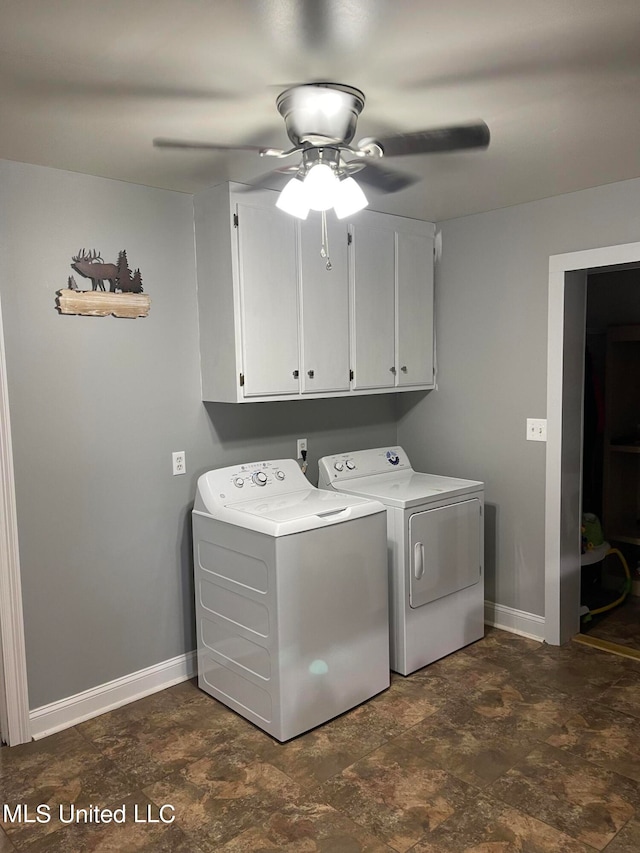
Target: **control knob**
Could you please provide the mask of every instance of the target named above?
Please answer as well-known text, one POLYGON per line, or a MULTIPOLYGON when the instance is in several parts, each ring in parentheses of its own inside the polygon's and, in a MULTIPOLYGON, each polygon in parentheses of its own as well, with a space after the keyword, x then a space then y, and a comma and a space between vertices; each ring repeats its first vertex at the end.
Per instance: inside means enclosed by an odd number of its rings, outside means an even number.
POLYGON ((260 471, 253 474, 252 479, 255 484, 259 486, 264 486, 267 482, 267 476, 264 472, 260 471))
POLYGON ((244 484, 244 481, 242 477, 234 477, 233 480, 234 485, 239 488, 242 488, 244 484))
POLYGON ((351 460, 347 460, 346 463, 346 465, 347 469, 352 470, 354 470, 356 467, 355 463, 351 460))
POLYGON ((282 470, 277 470, 275 473, 276 478, 281 481, 285 479, 285 474, 282 470))
POLYGON ((342 462, 335 462, 334 465, 335 470, 339 471, 339 472, 343 470, 344 466, 342 462))

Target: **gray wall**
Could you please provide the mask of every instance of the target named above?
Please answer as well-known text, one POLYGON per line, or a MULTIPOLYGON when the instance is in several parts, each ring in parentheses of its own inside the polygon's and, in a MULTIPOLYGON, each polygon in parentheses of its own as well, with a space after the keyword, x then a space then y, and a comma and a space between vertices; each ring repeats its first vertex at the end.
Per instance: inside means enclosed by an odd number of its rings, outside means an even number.
POLYGON ((392 397, 247 405, 201 404, 200 395, 192 198, 186 195, 13 162, 0 161, 0 295, 3 311, 13 437, 30 704, 33 709, 190 651, 194 647, 189 514, 198 474, 215 466, 295 455, 295 437, 308 437, 312 478, 317 477, 316 459, 325 453, 395 442, 395 404, 392 397), (140 267, 152 308, 148 318, 133 320, 58 315, 54 293, 66 285, 71 255, 82 247, 98 249, 108 262, 126 248, 131 268, 140 267), (172 450, 186 450, 188 475, 171 476, 172 450))
POLYGON ((546 417, 548 263, 550 255, 640 240, 640 180, 633 180, 441 223, 444 253, 436 274, 436 318, 438 341, 439 389, 420 399, 400 399, 398 438, 416 466, 442 473, 480 479, 486 481, 487 517, 487 600, 533 614, 544 615, 544 530, 545 444, 525 441, 526 417, 546 417))

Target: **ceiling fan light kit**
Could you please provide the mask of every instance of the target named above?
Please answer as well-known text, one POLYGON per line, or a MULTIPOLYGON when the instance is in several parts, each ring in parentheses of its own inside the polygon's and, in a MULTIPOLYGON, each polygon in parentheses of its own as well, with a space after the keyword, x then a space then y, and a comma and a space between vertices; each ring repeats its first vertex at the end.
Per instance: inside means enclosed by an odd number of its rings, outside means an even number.
POLYGON ((287 213, 302 219, 306 219, 310 210, 324 212, 333 208, 338 220, 351 216, 368 205, 368 201, 364 193, 355 180, 348 175, 340 172, 331 165, 320 161, 311 166, 306 174, 300 173, 290 180, 280 194, 276 202, 277 207, 287 213))

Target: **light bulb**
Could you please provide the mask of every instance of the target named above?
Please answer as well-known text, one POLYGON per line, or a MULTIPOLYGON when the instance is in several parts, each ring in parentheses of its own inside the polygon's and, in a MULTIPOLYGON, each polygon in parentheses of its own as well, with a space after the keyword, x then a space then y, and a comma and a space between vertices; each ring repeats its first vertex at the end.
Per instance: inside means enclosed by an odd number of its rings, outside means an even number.
POLYGON ((298 178, 294 176, 286 185, 281 192, 276 202, 277 207, 287 213, 302 219, 306 219, 310 209, 306 197, 305 184, 298 178))
POLYGON ((334 195, 334 208, 337 219, 342 219, 354 214, 368 205, 368 201, 362 189, 352 177, 347 177, 339 182, 334 195))
POLYGON ((335 195, 338 187, 338 180, 332 168, 326 164, 318 163, 311 168, 304 180, 305 200, 308 205, 312 210, 323 211, 333 207, 335 195))

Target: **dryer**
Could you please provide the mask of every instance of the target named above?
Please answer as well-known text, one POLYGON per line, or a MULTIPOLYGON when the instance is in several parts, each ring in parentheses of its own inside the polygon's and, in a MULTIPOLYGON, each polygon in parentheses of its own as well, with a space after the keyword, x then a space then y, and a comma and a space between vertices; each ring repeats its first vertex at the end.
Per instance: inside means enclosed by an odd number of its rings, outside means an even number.
POLYGON ((210 471, 200 476, 192 515, 193 533, 199 687, 283 742, 358 705, 389 686, 388 611, 385 510, 378 501, 315 489, 292 459, 238 465, 210 471))
POLYGON ((414 471, 401 446, 331 455, 319 461, 319 487, 329 490, 377 500, 386 506, 388 550, 390 608, 390 660, 393 671, 406 675, 484 636, 484 593, 483 540, 484 484, 478 481, 458 479, 414 471))

